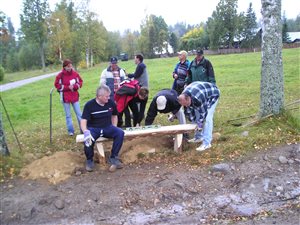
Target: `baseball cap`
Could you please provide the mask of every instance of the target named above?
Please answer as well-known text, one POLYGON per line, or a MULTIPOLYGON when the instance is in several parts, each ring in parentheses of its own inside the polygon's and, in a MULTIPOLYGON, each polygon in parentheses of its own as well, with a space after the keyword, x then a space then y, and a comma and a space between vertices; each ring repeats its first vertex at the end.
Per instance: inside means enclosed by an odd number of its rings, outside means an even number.
POLYGON ((197 55, 203 55, 203 50, 202 49, 198 49, 197 51, 197 55))
POLYGON ((157 105, 157 109, 160 110, 164 110, 166 108, 166 104, 167 100, 165 96, 160 96, 158 97, 157 97, 156 101, 157 105))
POLYGON ((118 61, 117 57, 111 57, 110 62, 113 64, 117 64, 118 62, 118 61))
POLYGON ((179 55, 183 55, 187 56, 187 52, 183 50, 179 51, 181 52, 178 52, 179 55))

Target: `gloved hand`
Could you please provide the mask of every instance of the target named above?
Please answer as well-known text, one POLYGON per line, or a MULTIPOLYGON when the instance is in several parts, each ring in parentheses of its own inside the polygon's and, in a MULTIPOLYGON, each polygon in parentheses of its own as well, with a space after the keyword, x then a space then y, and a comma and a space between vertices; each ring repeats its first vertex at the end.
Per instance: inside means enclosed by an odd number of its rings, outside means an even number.
POLYGON ((176 116, 173 114, 169 114, 168 116, 168 120, 169 122, 173 122, 176 116))
POLYGON ((94 141, 94 139, 91 134, 89 130, 85 130, 87 131, 84 131, 84 138, 85 146, 88 147, 92 145, 92 141, 94 141))

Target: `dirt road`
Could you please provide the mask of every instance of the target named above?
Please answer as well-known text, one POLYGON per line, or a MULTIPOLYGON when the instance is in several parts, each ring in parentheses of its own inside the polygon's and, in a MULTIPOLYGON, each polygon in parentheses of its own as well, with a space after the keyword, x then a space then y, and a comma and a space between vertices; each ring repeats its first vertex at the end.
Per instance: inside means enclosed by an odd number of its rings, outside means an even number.
MULTIPOLYGON (((1 184, 1 224, 27 224, 122 224, 126 225, 133 224, 281 224, 293 225, 299 224, 300 198, 300 178, 299 174, 300 156, 300 144, 294 144, 271 149, 231 161, 221 163, 207 167, 199 166, 192 166, 181 162, 175 154, 158 160, 154 159, 150 161, 139 159, 131 163, 127 162, 125 168, 114 173, 109 173, 104 165, 98 165, 95 172, 88 173, 81 167, 75 166, 70 177, 55 184, 50 184, 48 179, 39 179, 33 180, 21 178, 10 180, 1 184)), ((64 161, 70 165, 77 165, 78 156, 83 157, 82 153, 77 153, 64 161)), ((36 165, 35 169, 37 174, 43 172, 41 168, 47 166, 40 161, 36 165)), ((53 155, 46 159, 49 164, 59 160, 53 155)), ((56 171, 52 176, 58 176, 62 172, 57 166, 56 171)))

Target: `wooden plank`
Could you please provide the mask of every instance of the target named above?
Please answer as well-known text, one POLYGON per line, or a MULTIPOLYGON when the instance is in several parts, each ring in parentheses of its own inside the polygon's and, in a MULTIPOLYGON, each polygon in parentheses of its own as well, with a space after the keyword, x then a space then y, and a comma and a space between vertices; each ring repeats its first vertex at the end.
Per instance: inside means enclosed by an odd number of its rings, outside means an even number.
MULTIPOLYGON (((195 130, 196 126, 195 124, 177 124, 179 125, 163 126, 156 128, 152 128, 133 130, 124 130, 125 136, 126 137, 132 137, 147 136, 151 135, 151 136, 167 134, 180 134, 187 133, 191 132, 195 130)), ((83 134, 76 136, 76 142, 83 142, 84 138, 83 134)), ((110 139, 102 137, 101 137, 96 140, 98 142, 112 140, 110 139)))

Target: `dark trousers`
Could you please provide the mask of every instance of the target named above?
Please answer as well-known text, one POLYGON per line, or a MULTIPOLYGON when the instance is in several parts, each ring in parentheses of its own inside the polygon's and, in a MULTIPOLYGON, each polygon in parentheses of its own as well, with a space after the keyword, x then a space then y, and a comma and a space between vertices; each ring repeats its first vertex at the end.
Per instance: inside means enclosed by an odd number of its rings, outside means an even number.
POLYGON ((130 100, 129 104, 128 104, 133 114, 133 126, 135 127, 138 122, 140 124, 143 119, 144 119, 144 115, 146 106, 148 99, 148 98, 141 100, 137 98, 136 98, 131 101, 130 100))
POLYGON ((112 125, 109 126, 104 128, 95 128, 89 127, 88 129, 90 130, 91 134, 95 141, 93 141, 91 146, 88 147, 84 145, 84 150, 87 160, 93 160, 94 152, 94 145, 96 140, 100 137, 113 138, 113 143, 111 151, 111 158, 117 158, 120 150, 123 144, 124 136, 124 131, 121 129, 112 125))
POLYGON ((123 115, 125 115, 125 127, 131 127, 131 118, 130 111, 128 107, 126 107, 123 112, 119 113, 118 114, 118 127, 122 127, 123 125, 123 115))

